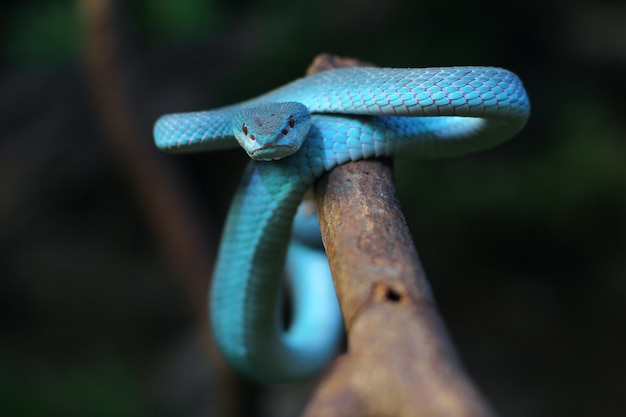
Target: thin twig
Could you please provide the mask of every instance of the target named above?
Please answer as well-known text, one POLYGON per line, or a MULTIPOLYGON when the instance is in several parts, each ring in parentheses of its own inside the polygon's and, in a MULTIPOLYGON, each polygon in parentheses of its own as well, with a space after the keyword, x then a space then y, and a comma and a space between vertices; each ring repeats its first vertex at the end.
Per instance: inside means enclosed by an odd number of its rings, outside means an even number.
POLYGON ((87 71, 93 96, 96 113, 99 118, 110 148, 119 161, 129 183, 129 187, 146 216, 157 242, 183 288, 198 323, 198 329, 214 367, 217 390, 214 395, 220 400, 215 402, 221 406, 215 412, 222 416, 233 416, 238 414, 238 403, 234 400, 237 389, 233 373, 219 355, 208 330, 207 304, 208 282, 212 274, 212 255, 215 251, 206 236, 197 226, 199 222, 183 185, 153 145, 152 138, 147 137, 137 125, 122 77, 122 61, 119 55, 114 30, 114 3, 110 0, 80 0, 79 4, 85 32, 85 53, 87 71))

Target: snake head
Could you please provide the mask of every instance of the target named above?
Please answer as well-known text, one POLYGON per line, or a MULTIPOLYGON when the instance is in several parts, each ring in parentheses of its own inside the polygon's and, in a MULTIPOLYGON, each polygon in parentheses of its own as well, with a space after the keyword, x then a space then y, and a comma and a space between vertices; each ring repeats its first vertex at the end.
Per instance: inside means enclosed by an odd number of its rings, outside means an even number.
POLYGON ((234 116, 232 120, 232 126, 235 138, 252 159, 266 161, 280 159, 295 153, 301 146, 307 135, 311 125, 311 116, 307 107, 300 103, 294 102, 282 102, 278 103, 268 103, 246 108, 234 116))

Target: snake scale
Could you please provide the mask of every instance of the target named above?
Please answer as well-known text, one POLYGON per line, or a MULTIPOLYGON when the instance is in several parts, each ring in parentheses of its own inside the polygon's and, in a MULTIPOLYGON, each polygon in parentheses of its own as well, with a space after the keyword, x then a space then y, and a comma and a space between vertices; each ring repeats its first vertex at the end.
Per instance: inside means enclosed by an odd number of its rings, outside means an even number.
MULTIPOLYGON (((488 148, 511 138, 523 127, 529 115, 529 101, 519 77, 506 70, 488 67, 455 67, 407 69, 358 67, 327 71, 299 79, 253 99, 215 110, 164 115, 155 123, 154 132, 156 146, 168 152, 194 152, 243 147, 254 160, 248 164, 228 214, 217 258, 210 299, 212 329, 219 348, 231 365, 254 380, 270 383, 288 382, 315 375, 333 358, 340 335, 341 324, 328 273, 317 279, 314 271, 328 269, 327 264, 295 278, 292 285, 295 312, 287 329, 278 315, 282 302, 282 276, 295 213, 307 188, 323 173, 341 164, 366 158, 403 155, 421 159, 450 157, 488 148)), ((289 261, 296 269, 304 265, 289 261)), ((299 249, 289 249, 290 258, 299 249)))

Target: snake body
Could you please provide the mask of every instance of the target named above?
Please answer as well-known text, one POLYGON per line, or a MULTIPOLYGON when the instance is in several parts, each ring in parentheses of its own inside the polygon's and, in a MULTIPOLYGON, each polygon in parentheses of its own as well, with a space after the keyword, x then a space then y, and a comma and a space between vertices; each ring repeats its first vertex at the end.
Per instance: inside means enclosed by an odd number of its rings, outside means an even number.
MULTIPOLYGON (((264 382, 286 382, 312 376, 325 366, 334 354, 339 333, 336 323, 336 301, 320 299, 307 302, 298 300, 299 295, 305 298, 314 290, 302 290, 294 283, 294 314, 289 329, 284 329, 276 308, 281 304, 282 276, 294 215, 305 191, 321 174, 340 164, 365 158, 402 155, 423 159, 453 156, 491 147, 508 139, 518 132, 526 122, 530 107, 527 95, 518 77, 502 68, 462 67, 411 69, 371 68, 360 67, 327 71, 297 80, 251 100, 211 111, 172 114, 161 117, 154 126, 155 143, 159 148, 173 152, 190 152, 238 147, 234 132, 244 127, 248 137, 251 122, 232 121, 245 109, 255 121, 269 118, 268 111, 254 110, 270 103, 298 102, 305 106, 311 114, 306 139, 295 153, 275 161, 251 161, 245 171, 225 224, 214 273, 210 302, 213 333, 221 351, 233 366, 253 379, 264 382)), ((301 278, 319 284, 330 279, 301 278)))

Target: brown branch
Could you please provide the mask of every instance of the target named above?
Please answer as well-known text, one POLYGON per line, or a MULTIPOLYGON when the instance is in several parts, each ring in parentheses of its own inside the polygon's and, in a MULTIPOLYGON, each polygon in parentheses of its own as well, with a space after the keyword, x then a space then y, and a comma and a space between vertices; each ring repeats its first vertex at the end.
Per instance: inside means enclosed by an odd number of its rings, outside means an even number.
POLYGON ((175 181, 175 176, 156 149, 151 138, 147 138, 137 125, 135 114, 129 103, 121 72, 122 63, 117 50, 112 30, 114 24, 111 0, 81 0, 81 4, 86 33, 86 64, 96 112, 105 133, 105 138, 114 155, 119 161, 130 183, 130 187, 148 218, 159 243, 173 268, 181 278, 192 307, 198 318, 205 322, 207 278, 211 276, 211 260, 207 261, 207 254, 213 253, 205 236, 194 227, 195 220, 191 203, 182 190, 185 186, 175 181))
MULTIPOLYGON (((367 160, 340 166, 323 176, 315 188, 322 233, 345 323, 348 337, 348 351, 337 359, 318 387, 302 416, 378 416, 395 417, 492 416, 493 412, 463 370, 436 309, 431 292, 409 232, 396 195, 390 165, 387 161, 367 160)), ((345 66, 341 59, 333 57, 331 66, 345 66)), ((328 62, 328 58, 322 57, 317 60, 328 62)))
POLYGON ((235 399, 235 376, 219 355, 208 330, 207 304, 208 282, 212 274, 213 261, 210 256, 216 252, 206 237, 197 225, 205 223, 198 219, 185 187, 155 148, 151 137, 147 137, 137 125, 127 92, 122 77, 122 60, 119 55, 114 32, 114 3, 110 0, 80 0, 79 4, 85 32, 85 55, 87 71, 96 113, 105 132, 105 137, 112 152, 119 161, 129 183, 129 187, 146 216, 157 242, 179 281, 197 320, 199 333, 205 344, 216 375, 216 398, 229 400, 215 402, 221 406, 215 413, 224 416, 237 415, 237 403, 235 399))

